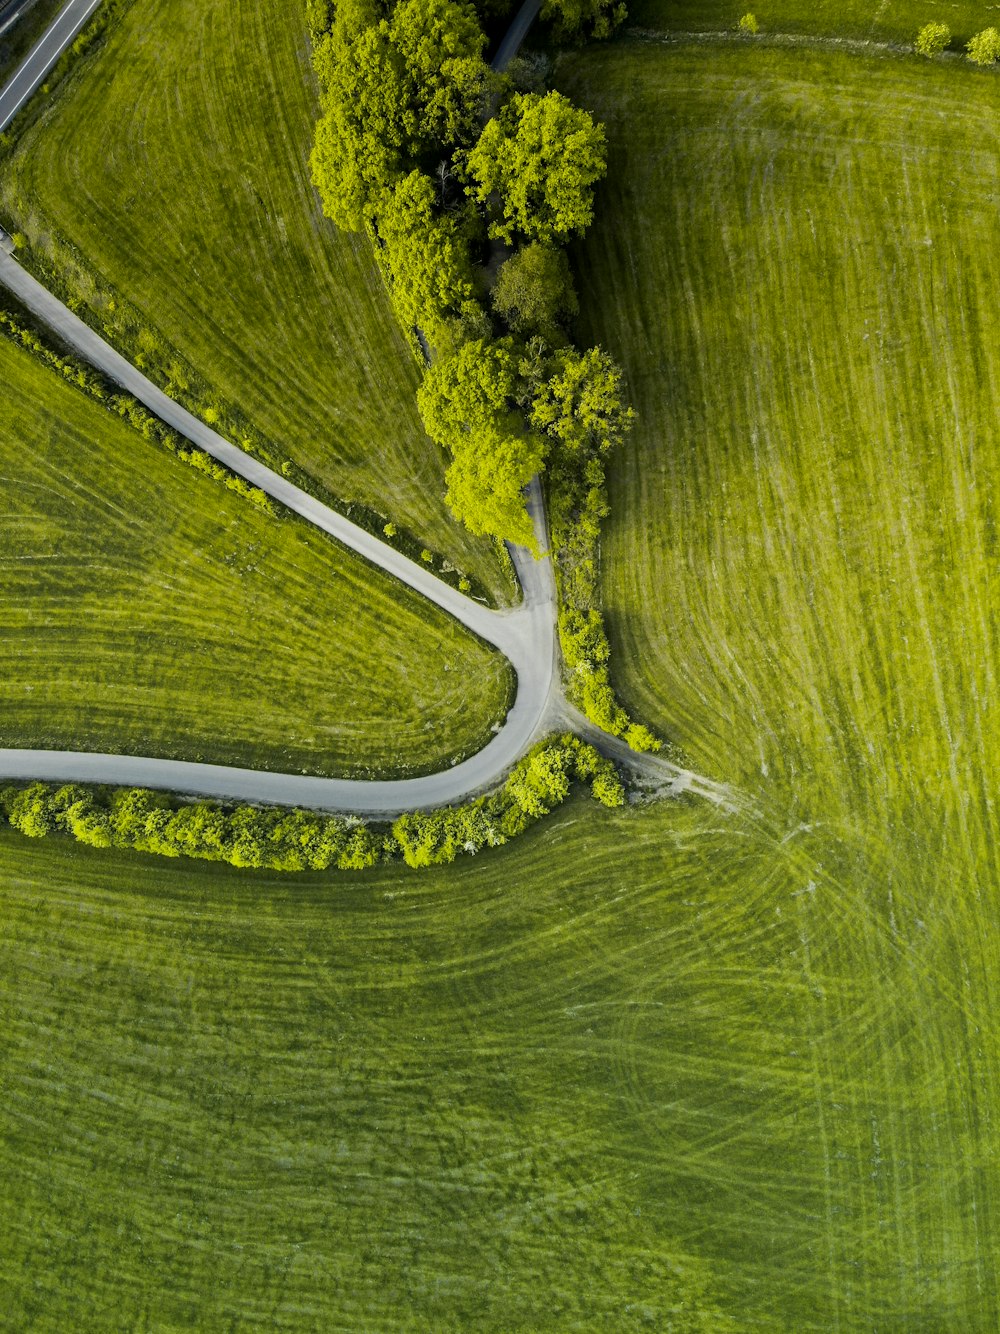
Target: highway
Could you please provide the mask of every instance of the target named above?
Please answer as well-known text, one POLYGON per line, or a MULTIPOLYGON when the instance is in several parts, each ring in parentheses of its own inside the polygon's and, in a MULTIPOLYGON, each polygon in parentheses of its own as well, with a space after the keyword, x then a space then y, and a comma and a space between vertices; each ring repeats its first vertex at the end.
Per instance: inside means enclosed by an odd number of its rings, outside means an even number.
POLYGON ((34 92, 44 81, 48 73, 97 9, 102 0, 68 0, 53 22, 23 62, 0 94, 0 132, 6 129, 34 92))

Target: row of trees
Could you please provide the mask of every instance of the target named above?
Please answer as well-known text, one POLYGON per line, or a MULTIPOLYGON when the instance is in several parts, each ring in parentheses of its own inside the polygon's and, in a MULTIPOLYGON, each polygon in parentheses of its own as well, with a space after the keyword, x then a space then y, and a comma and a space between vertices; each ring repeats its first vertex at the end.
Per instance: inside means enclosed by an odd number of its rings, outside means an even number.
POLYGON ((503 844, 566 800, 575 781, 588 784, 595 799, 610 807, 623 805, 624 793, 615 767, 591 746, 570 735, 542 743, 520 761, 499 791, 465 805, 403 815, 390 827, 303 810, 283 810, 202 802, 179 805, 173 797, 143 789, 96 789, 77 784, 49 785, 39 782, 0 789, 0 818, 25 836, 39 838, 62 832, 89 846, 121 848, 167 856, 226 862, 237 867, 289 872, 360 869, 401 860, 414 868, 445 864, 456 857, 503 844))
POLYGON ((147 441, 164 445, 182 461, 209 476, 268 514, 277 515, 277 507, 268 495, 200 449, 188 443, 182 436, 151 413, 135 397, 110 387, 100 374, 83 362, 59 352, 7 309, 0 307, 0 332, 60 373, 65 379, 126 421, 147 441))
POLYGON ((564 322, 576 310, 568 264, 557 244, 581 233, 593 215, 593 189, 606 167, 604 128, 559 93, 518 93, 484 61, 485 35, 468 0, 403 0, 391 8, 377 0, 348 0, 331 14, 323 4, 312 12, 325 26, 313 36, 323 104, 311 165, 326 213, 340 228, 369 232, 399 319, 416 343, 419 329, 435 359, 419 402, 430 434, 451 454, 447 493, 454 512, 473 532, 530 544, 532 536, 520 490, 544 465, 558 429, 535 430, 518 367, 526 348, 513 344, 537 335, 556 345, 565 341, 564 322), (490 240, 517 247, 501 270, 492 309, 488 308, 485 264, 490 240))
MULTIPOLYGON (((560 595, 560 630, 572 697, 595 723, 645 749, 656 744, 646 729, 634 726, 613 698, 596 573, 600 520, 607 512, 603 460, 626 437, 634 415, 626 403, 621 371, 601 348, 575 349, 567 331, 578 307, 565 245, 592 221, 595 186, 607 170, 605 129, 558 91, 519 91, 488 68, 476 9, 466 0, 344 0, 333 9, 320 0, 314 14, 315 59, 324 102, 311 165, 327 213, 340 227, 369 232, 400 321, 430 362, 417 402, 427 433, 448 453, 447 500, 452 511, 472 532, 534 548, 534 532, 522 493, 539 472, 547 478, 560 595)), ((560 32, 608 33, 623 16, 623 6, 581 1, 545 7, 560 32)), ((508 7, 494 3, 479 11, 493 17, 508 7)))

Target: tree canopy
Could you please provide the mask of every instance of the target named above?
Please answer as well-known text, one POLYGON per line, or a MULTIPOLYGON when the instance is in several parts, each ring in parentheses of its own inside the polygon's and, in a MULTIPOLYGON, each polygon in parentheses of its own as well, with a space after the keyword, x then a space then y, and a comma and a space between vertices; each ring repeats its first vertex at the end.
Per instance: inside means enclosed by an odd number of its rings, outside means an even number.
POLYGON ((541 12, 542 19, 552 22, 555 35, 559 40, 574 37, 591 37, 597 39, 605 39, 611 36, 624 20, 627 12, 626 4, 619 0, 544 0, 541 12))
POLYGON ((450 452, 453 460, 447 471, 448 502, 454 513, 473 533, 489 535, 534 547, 533 529, 522 495, 523 489, 544 464, 546 447, 543 437, 527 430, 516 400, 520 389, 519 356, 510 338, 491 343, 485 340, 470 341, 453 354, 432 365, 418 393, 418 404, 427 433, 450 452))
POLYGON ((327 215, 343 229, 358 230, 378 209, 397 178, 426 157, 448 156, 456 145, 473 140, 494 77, 482 57, 485 39, 471 7, 459 0, 404 0, 389 17, 364 25, 376 7, 354 0, 341 15, 339 8, 332 32, 315 47, 314 62, 322 89, 321 110, 310 166, 327 215))
POLYGON ((485 127, 475 147, 465 157, 463 176, 477 202, 489 205, 493 196, 499 197, 501 215, 490 223, 490 236, 511 242, 517 232, 529 239, 550 243, 583 232, 593 218, 593 187, 606 171, 606 140, 604 128, 562 94, 556 91, 545 94, 516 94, 485 127))
POLYGON ((514 332, 527 335, 539 333, 550 342, 558 341, 561 327, 577 313, 578 307, 568 259, 564 251, 535 242, 520 249, 500 267, 492 294, 493 307, 514 332))
POLYGON ((391 297, 401 324, 409 330, 420 327, 432 345, 438 345, 444 322, 468 316, 474 308, 475 280, 469 241, 482 224, 471 206, 445 214, 437 211, 435 183, 417 169, 400 179, 386 197, 377 220, 378 258, 388 282, 391 297))
POLYGON ((531 426, 557 439, 572 454, 604 453, 620 444, 628 433, 635 415, 634 410, 625 404, 621 370, 611 357, 600 348, 594 347, 582 353, 571 346, 552 352, 547 377, 537 385, 532 396, 530 412, 531 426))

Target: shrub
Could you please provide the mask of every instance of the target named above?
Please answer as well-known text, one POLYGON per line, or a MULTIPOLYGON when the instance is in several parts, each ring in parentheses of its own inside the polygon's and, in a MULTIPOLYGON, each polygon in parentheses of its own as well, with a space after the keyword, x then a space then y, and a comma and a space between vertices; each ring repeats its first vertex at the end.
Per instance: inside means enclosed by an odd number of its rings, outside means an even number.
POLYGON ((623 804, 625 791, 614 765, 577 737, 567 735, 540 743, 516 765, 501 789, 465 805, 402 815, 389 832, 351 817, 329 816, 306 810, 262 809, 247 805, 227 806, 207 801, 180 804, 165 795, 142 789, 90 789, 73 784, 57 788, 39 782, 0 789, 0 811, 12 828, 33 839, 64 831, 88 846, 125 848, 172 857, 180 856, 284 872, 359 870, 401 858, 414 868, 451 863, 458 854, 501 845, 565 800, 574 781, 589 782, 594 799, 611 808, 623 804))
POLYGON ((759 26, 756 16, 751 12, 746 12, 740 19, 738 23, 738 30, 741 34, 750 36, 758 34, 759 26))
POLYGON ((951 39, 950 29, 946 24, 939 22, 930 22, 922 27, 916 36, 915 49, 917 53, 929 58, 937 55, 944 51, 951 39))
POLYGON ((1000 32, 994 27, 989 27, 976 34, 968 43, 966 48, 969 60, 978 65, 984 66, 993 64, 1000 56, 1000 32))

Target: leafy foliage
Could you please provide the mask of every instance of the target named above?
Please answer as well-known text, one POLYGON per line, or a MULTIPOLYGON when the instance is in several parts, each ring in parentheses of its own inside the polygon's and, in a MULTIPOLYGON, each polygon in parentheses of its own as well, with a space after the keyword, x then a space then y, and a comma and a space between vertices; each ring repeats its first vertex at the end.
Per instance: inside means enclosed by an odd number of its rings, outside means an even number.
POLYGON ((470 239, 480 227, 477 214, 468 207, 445 213, 436 208, 434 181, 416 169, 398 181, 389 194, 377 218, 377 253, 400 324, 409 332, 420 327, 434 346, 441 341, 442 328, 448 321, 475 313, 475 276, 470 254, 470 239))
POLYGON ((352 6, 343 20, 338 12, 332 31, 314 47, 314 63, 322 88, 322 111, 311 161, 312 173, 328 216, 343 229, 358 230, 378 211, 397 178, 427 155, 447 156, 451 149, 473 137, 489 92, 495 81, 481 55, 486 42, 471 8, 458 0, 404 0, 387 19, 361 27, 368 9, 352 6))
POLYGON ((548 243, 581 234, 593 218, 593 188, 606 171, 606 142, 603 128, 561 93, 554 91, 547 94, 515 94, 507 105, 486 125, 475 147, 467 154, 463 171, 473 195, 481 204, 489 204, 493 196, 499 197, 501 214, 490 223, 490 236, 511 242, 516 234, 548 243))
POLYGON ((532 395, 529 417, 532 427, 557 439, 567 452, 583 456, 595 453, 605 453, 622 443, 630 430, 635 413, 624 401, 621 369, 603 349, 593 347, 582 353, 569 346, 551 353, 547 377, 536 386, 532 395))
POLYGON ((534 545, 533 527, 522 499, 522 489, 543 466, 547 447, 541 436, 527 430, 517 402, 521 389, 518 352, 510 338, 491 342, 483 340, 472 341, 431 367, 418 393, 418 406, 428 434, 451 453, 453 461, 447 472, 448 501, 454 513, 475 533, 486 533, 527 546, 534 545))
POLYGON ((741 16, 737 26, 740 33, 747 36, 751 36, 756 35, 759 31, 759 24, 755 15, 750 11, 741 16))
POLYGON ((627 6, 620 0, 545 0, 541 12, 544 19, 552 22, 554 34, 558 40, 588 37, 599 39, 608 39, 626 18, 627 6))
POLYGON ((551 343, 557 343, 566 324, 577 313, 578 305, 568 258, 563 250, 535 242, 521 248, 500 267, 492 294, 493 307, 513 332, 526 335, 538 334, 551 343))
POLYGON ((1000 32, 994 27, 988 27, 972 37, 968 43, 966 48, 969 60, 978 65, 984 66, 993 64, 1000 56, 1000 32))
POLYGON ((916 52, 926 57, 933 57, 944 51, 951 39, 950 29, 947 24, 940 22, 929 22, 921 28, 916 38, 915 47, 916 52))

